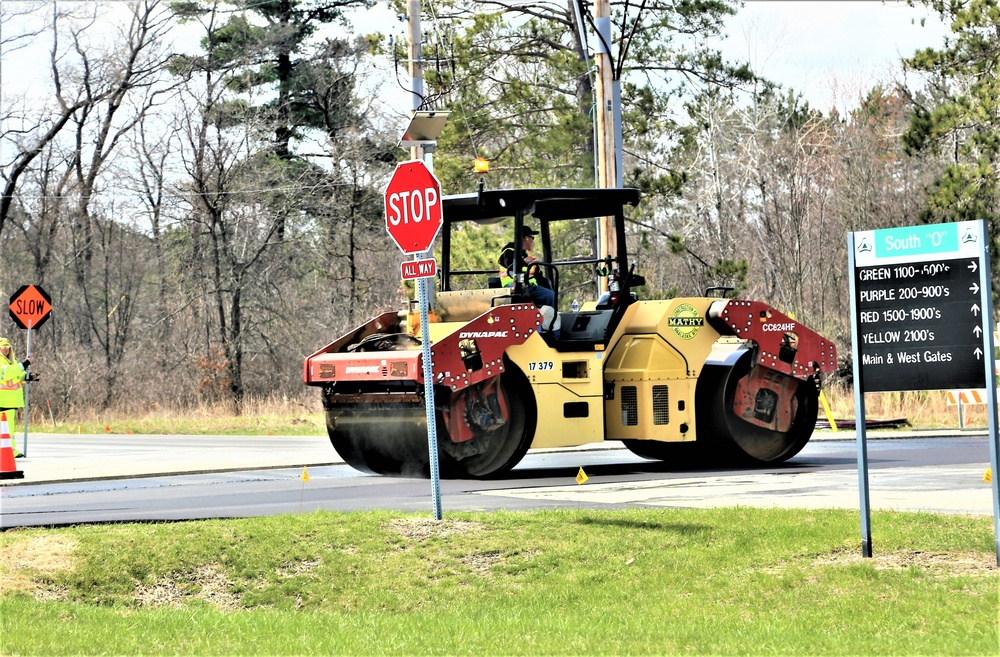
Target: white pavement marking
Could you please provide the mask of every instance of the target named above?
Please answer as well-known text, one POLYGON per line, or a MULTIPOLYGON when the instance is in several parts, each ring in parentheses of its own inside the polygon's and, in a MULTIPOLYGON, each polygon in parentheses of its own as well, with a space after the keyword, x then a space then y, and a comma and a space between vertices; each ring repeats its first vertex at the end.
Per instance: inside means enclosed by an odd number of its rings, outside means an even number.
MULTIPOLYGON (((859 508, 858 476, 855 470, 679 478, 650 481, 480 491, 482 495, 569 502, 704 508, 739 505, 746 506, 797 508, 859 508)), ((993 515, 991 486, 982 480, 988 463, 980 465, 915 467, 871 470, 869 476, 871 505, 873 509, 993 515)))

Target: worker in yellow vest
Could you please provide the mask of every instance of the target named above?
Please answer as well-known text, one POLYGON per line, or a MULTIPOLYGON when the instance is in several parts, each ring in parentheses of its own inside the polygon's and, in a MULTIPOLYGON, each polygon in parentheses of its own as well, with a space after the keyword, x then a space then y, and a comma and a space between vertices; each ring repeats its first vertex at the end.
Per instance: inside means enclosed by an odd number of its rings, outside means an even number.
POLYGON ((16 409, 24 409, 24 382, 38 380, 38 375, 27 371, 31 361, 29 357, 18 363, 11 342, 6 338, 0 338, 0 412, 8 412, 7 417, 15 458, 23 456, 16 448, 13 429, 16 409))
POLYGON ((546 278, 537 264, 538 260, 531 252, 534 246, 534 238, 538 233, 526 225, 522 232, 521 248, 517 249, 513 240, 504 246, 498 259, 501 285, 505 287, 513 287, 515 276, 519 273, 524 273, 524 281, 522 291, 528 295, 539 309, 543 319, 542 332, 551 331, 554 337, 558 339, 560 335, 560 323, 555 305, 555 293, 550 282, 546 278))

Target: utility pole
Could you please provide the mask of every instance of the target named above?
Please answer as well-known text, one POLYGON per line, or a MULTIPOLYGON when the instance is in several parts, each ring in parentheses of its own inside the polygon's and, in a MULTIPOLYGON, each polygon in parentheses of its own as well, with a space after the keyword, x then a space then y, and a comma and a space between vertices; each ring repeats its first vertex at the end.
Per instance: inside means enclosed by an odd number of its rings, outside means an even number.
MULTIPOLYGON (((424 85, 422 65, 421 30, 421 14, 420 0, 408 0, 408 61, 411 80, 411 110, 415 111, 419 109, 424 99, 424 85)), ((425 145, 416 144, 411 147, 411 160, 424 160, 425 145)))
MULTIPOLYGON (((400 145, 410 145, 411 159, 422 162, 433 177, 433 154, 437 138, 449 114, 445 112, 434 121, 435 112, 421 111, 425 98, 422 64, 422 37, 420 19, 420 0, 407 0, 408 26, 408 64, 411 80, 411 119, 400 145)), ((429 331, 430 316, 433 308, 434 288, 433 278, 418 278, 416 282, 419 310, 422 350, 424 383, 424 400, 428 438, 428 448, 434 520, 442 520, 442 512, 433 372, 433 364, 429 331)), ((425 260, 433 257, 433 245, 422 255, 425 260)), ((440 198, 440 186, 437 192, 440 198)))
MULTIPOLYGON (((620 89, 618 81, 614 79, 613 62, 610 49, 612 44, 609 0, 595 0, 594 15, 598 35, 595 62, 598 70, 595 84, 596 104, 598 185, 602 188, 615 188, 621 186, 621 166, 620 89)), ((599 258, 616 257, 618 249, 614 217, 603 217, 598 219, 598 254, 599 258)), ((600 277, 600 292, 608 292, 608 278, 600 277)))

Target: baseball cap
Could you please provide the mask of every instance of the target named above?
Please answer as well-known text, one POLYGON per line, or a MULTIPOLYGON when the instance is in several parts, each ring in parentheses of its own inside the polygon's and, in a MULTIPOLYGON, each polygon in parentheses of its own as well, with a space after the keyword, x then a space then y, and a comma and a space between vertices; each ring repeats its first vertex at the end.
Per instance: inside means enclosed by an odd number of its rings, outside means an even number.
POLYGON ((522 233, 524 237, 531 236, 535 236, 539 234, 539 233, 531 228, 532 227, 525 226, 523 229, 522 233))

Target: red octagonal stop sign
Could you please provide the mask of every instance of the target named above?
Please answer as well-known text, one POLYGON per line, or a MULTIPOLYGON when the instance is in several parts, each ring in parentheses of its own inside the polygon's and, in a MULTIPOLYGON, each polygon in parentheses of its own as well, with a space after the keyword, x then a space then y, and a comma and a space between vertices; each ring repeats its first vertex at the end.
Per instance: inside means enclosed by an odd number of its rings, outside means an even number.
POLYGON ((397 167, 385 190, 386 227, 389 234, 404 254, 421 254, 428 251, 442 225, 441 184, 421 160, 402 162, 397 167))

